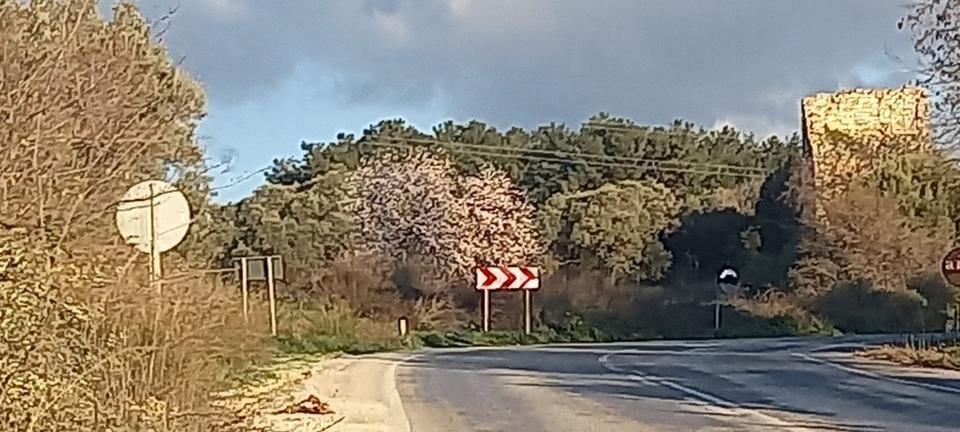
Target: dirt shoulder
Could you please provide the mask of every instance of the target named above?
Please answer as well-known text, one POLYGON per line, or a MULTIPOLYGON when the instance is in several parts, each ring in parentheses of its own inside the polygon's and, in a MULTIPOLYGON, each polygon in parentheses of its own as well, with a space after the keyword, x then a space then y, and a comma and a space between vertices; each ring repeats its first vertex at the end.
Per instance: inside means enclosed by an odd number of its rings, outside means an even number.
POLYGON ((888 345, 877 347, 872 347, 856 352, 857 356, 866 359, 884 361, 904 366, 960 371, 960 347, 932 347, 918 348, 901 346, 888 345))
POLYGON ((404 356, 400 354, 384 354, 373 356, 344 356, 340 357, 285 359, 264 371, 272 376, 223 396, 230 398, 230 404, 248 413, 248 424, 257 430, 268 432, 316 431, 385 432, 408 432, 409 427, 395 384, 396 367, 404 356))

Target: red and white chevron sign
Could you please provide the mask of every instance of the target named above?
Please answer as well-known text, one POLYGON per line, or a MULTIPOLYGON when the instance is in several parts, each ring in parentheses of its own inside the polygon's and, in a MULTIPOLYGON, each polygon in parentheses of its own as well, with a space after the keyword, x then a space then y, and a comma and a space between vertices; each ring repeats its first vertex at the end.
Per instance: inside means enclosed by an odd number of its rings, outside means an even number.
POLYGON ((538 290, 540 284, 539 269, 535 267, 479 267, 476 271, 476 290, 538 290))

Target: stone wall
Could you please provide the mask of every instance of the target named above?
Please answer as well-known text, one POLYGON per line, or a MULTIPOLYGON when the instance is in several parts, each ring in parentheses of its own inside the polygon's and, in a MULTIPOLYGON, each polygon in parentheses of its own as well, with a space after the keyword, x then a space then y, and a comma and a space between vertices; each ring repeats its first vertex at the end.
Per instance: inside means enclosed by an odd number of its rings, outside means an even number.
POLYGON ((869 174, 883 157, 926 149, 931 146, 929 126, 929 105, 926 91, 912 86, 894 89, 855 89, 832 93, 821 93, 803 98, 801 105, 805 157, 812 169, 817 201, 830 198, 843 191, 853 178, 869 174))

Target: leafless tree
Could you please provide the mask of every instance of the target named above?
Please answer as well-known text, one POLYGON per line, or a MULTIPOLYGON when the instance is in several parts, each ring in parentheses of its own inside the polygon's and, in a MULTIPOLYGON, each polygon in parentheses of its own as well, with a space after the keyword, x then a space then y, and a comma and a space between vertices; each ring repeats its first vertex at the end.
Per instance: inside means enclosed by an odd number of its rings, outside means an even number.
POLYGON ((921 61, 919 83, 931 91, 932 97, 934 140, 945 148, 955 152, 960 149, 960 3, 955 0, 923 0, 910 3, 907 7, 908 12, 898 24, 899 29, 907 28, 913 33, 914 47, 921 61))

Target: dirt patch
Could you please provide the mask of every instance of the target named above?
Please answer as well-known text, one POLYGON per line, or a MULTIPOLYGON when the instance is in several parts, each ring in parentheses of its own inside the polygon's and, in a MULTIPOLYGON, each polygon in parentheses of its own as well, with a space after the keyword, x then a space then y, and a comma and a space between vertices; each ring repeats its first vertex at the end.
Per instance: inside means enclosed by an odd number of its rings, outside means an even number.
POLYGON ((226 403, 246 413, 246 423, 256 430, 267 432, 318 431, 383 432, 408 432, 407 422, 395 388, 394 375, 399 357, 383 356, 345 356, 337 358, 308 358, 280 361, 268 371, 272 377, 247 385, 233 392, 222 395, 226 403))
POLYGON ((947 369, 960 371, 960 346, 930 347, 921 348, 905 346, 883 345, 885 346, 869 348, 856 352, 856 356, 877 360, 883 360, 906 366, 947 369))

